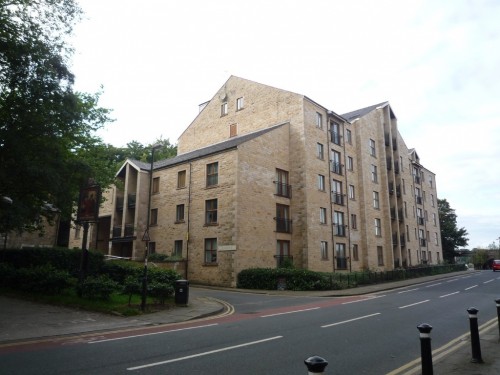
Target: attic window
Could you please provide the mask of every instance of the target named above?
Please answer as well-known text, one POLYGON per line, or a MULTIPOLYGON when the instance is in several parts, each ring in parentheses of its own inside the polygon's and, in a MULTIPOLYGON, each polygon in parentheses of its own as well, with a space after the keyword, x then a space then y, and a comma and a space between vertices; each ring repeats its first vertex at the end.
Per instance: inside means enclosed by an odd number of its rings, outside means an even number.
POLYGON ((221 116, 224 116, 228 114, 228 106, 227 102, 223 102, 225 103, 222 103, 221 108, 221 116))
POLYGON ((237 98, 236 103, 236 110, 238 111, 243 109, 244 107, 244 102, 243 97, 239 97, 241 98, 237 98))
POLYGON ((231 124, 230 127, 230 137, 235 137, 237 134, 237 124, 231 124))

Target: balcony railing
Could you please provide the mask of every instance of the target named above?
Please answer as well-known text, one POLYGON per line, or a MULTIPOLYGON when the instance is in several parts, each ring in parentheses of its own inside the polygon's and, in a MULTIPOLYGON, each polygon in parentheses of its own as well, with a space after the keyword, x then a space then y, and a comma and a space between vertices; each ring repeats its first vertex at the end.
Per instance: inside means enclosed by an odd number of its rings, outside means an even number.
POLYGON ((343 174, 342 168, 342 164, 340 163, 331 161, 330 163, 331 165, 331 172, 341 175, 343 174))
POLYGON ((113 226, 112 233, 112 237, 114 238, 121 237, 121 233, 122 227, 120 226, 113 226))
POLYGON ((285 219, 281 218, 275 218, 276 222, 276 232, 285 233, 292 233, 292 220, 285 219))
POLYGON ((417 217, 418 224, 420 225, 424 225, 424 218, 422 217, 417 217))
POLYGON ((422 204, 422 196, 417 196, 416 198, 417 204, 422 204))
POLYGON ((334 222, 333 226, 334 230, 334 234, 335 236, 344 237, 346 236, 346 230, 345 225, 341 224, 335 224, 334 222))
POLYGON ((291 198, 292 192, 291 185, 285 184, 286 183, 281 183, 277 181, 274 181, 274 183, 276 187, 275 193, 277 196, 288 197, 286 198, 291 198))
POLYGON ((392 158, 388 157, 387 160, 387 170, 391 170, 392 168, 392 158))
POLYGON ((340 193, 332 192, 332 200, 334 204, 340 205, 344 205, 344 195, 340 193))
POLYGON ((337 132, 331 131, 331 142, 335 143, 333 144, 341 145, 341 135, 337 132))
POLYGON ((394 163, 394 168, 395 174, 399 174, 399 163, 400 162, 396 161, 394 163))
POLYGON ((123 210, 124 204, 124 197, 116 197, 116 209, 119 211, 123 210))
POLYGON ((421 182, 420 176, 416 175, 413 175, 414 179, 414 181, 416 184, 420 184, 421 182))
POLYGON ((400 243, 403 248, 406 244, 405 236, 403 235, 401 235, 400 238, 400 243))
POLYGON ((277 266, 278 268, 290 264, 294 265, 293 264, 293 257, 289 255, 274 255, 275 260, 276 258, 277 266))
POLYGON ((392 237, 392 242, 393 246, 397 246, 398 244, 398 239, 397 234, 394 234, 392 237))
POLYGON ((346 257, 338 257, 337 255, 336 260, 336 268, 339 269, 347 269, 348 263, 348 258, 346 257))
POLYGON ((422 238, 420 238, 419 241, 420 242, 420 246, 426 246, 426 239, 422 238))
POLYGON ((124 236, 127 237, 132 237, 134 234, 134 225, 132 224, 126 224, 125 227, 124 236))
POLYGON ((128 194, 127 205, 130 209, 131 208, 135 207, 136 203, 136 194, 134 193, 130 193, 132 194, 128 194))

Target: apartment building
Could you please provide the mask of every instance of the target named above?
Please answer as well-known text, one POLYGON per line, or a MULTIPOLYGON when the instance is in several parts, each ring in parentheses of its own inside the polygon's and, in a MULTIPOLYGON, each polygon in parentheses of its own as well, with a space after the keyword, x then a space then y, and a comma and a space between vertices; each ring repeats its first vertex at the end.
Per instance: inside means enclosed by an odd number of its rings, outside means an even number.
POLYGON ((146 223, 149 215, 150 227, 148 232, 150 252, 181 256, 187 263, 187 278, 193 282, 235 287, 238 272, 253 267, 277 267, 283 262, 290 262, 299 268, 325 272, 345 272, 368 269, 383 270, 426 264, 438 264, 442 258, 435 175, 423 167, 416 150, 407 147, 398 129, 396 117, 388 101, 339 116, 306 96, 275 88, 237 77, 231 76, 209 101, 200 105, 200 113, 178 139, 178 157, 154 162, 152 174, 150 165, 129 159, 117 173, 120 185, 107 192, 108 197, 90 237, 95 246, 108 254, 136 259, 144 259, 146 223))

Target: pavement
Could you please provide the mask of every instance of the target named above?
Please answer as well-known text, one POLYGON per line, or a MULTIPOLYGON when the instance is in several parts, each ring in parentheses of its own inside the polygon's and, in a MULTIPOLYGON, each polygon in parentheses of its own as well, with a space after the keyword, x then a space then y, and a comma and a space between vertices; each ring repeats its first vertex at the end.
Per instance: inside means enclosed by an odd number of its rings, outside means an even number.
MULTIPOLYGON (((0 349, 23 342, 99 332, 113 331, 121 329, 180 323, 207 317, 231 313, 232 307, 224 302, 204 295, 203 290, 209 287, 192 285, 187 306, 177 306, 158 312, 132 317, 124 317, 37 303, 8 297, 0 296, 0 349)), ((433 373, 437 375, 441 374, 468 375, 500 375, 500 346, 498 320, 497 318, 479 325, 480 344, 482 363, 471 363, 472 352, 469 332, 439 348, 433 348, 433 373)), ((335 297, 371 294, 464 274, 462 272, 443 275, 438 275, 335 291, 304 292, 292 291, 274 291, 226 289, 235 292, 298 296, 335 297)), ((415 360, 392 371, 387 375, 408 375, 421 373, 420 353, 416 353, 415 360)), ((326 368, 326 374, 330 373, 326 368)))

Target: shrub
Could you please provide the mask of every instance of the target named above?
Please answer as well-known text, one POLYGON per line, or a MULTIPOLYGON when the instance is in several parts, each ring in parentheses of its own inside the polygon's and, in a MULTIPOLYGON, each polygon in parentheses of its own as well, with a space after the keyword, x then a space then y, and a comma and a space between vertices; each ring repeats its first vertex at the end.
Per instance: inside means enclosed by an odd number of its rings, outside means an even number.
POLYGON ((0 263, 0 286, 5 287, 11 287, 15 285, 16 283, 17 276, 17 272, 15 268, 10 264, 2 263, 0 263))
POLYGON ((135 293, 135 295, 141 294, 142 290, 142 279, 138 277, 130 275, 125 279, 123 287, 122 293, 129 296, 129 300, 128 303, 130 307, 132 297, 135 293))
POLYGON ((173 296, 174 292, 174 287, 170 284, 155 281, 155 282, 148 284, 148 295, 152 296, 159 304, 164 305, 167 298, 173 296))
POLYGON ((141 276, 143 271, 141 264, 133 262, 128 261, 116 260, 105 261, 101 268, 101 272, 120 284, 124 284, 126 279, 131 276, 137 278, 141 276))
POLYGON ((76 280, 67 271, 59 270, 51 265, 47 264, 45 265, 27 268, 21 268, 16 271, 15 281, 11 282, 11 287, 35 293, 50 294, 56 294, 61 292, 65 289, 75 284, 76 280))
POLYGON ((112 293, 118 290, 119 286, 117 282, 113 281, 109 276, 105 275, 101 275, 99 276, 91 276, 85 279, 79 287, 80 291, 82 297, 91 299, 95 298, 105 300, 109 300, 112 293))
POLYGON ((341 287, 337 282, 332 280, 327 274, 305 270, 282 268, 273 269, 265 268, 256 268, 241 271, 238 275, 238 288, 256 289, 273 290, 277 289, 278 281, 283 281, 286 289, 293 290, 321 290, 340 289, 341 287))

